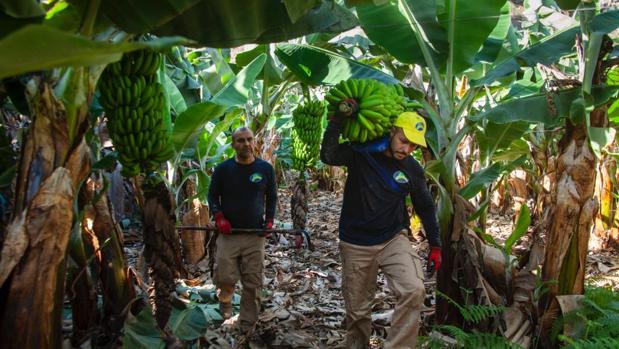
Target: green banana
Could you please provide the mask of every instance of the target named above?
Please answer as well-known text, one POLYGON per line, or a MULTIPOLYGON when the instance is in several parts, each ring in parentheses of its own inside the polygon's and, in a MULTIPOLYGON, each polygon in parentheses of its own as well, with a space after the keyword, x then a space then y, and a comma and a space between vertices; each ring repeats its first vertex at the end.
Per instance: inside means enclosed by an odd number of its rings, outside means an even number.
POLYGON ((375 80, 365 79, 350 79, 341 81, 330 89, 324 99, 329 103, 327 108, 330 117, 336 116, 338 112, 347 113, 347 117, 352 120, 344 125, 342 135, 346 140, 363 142, 380 137, 389 131, 393 119, 406 110, 408 102, 404 94, 403 88, 400 84, 392 85, 387 85, 375 80), (341 103, 349 99, 355 99, 357 106, 348 101, 344 104, 341 103))
POLYGON ((108 65, 101 75, 97 87, 100 91, 99 96, 100 103, 104 108, 107 121, 107 127, 115 148, 120 153, 119 160, 123 165, 123 175, 134 176, 142 172, 148 172, 156 169, 162 161, 169 159, 174 153, 168 131, 164 127, 163 115, 166 104, 163 86, 158 82, 157 74, 163 55, 151 49, 144 49, 124 54, 120 61, 108 65))

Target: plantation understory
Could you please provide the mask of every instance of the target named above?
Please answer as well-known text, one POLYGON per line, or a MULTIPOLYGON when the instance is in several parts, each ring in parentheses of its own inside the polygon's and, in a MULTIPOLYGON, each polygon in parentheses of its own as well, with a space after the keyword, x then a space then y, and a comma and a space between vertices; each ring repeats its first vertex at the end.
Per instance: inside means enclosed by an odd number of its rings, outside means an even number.
MULTIPOLYGON (((213 318, 209 324, 197 322, 191 323, 181 322, 177 329, 181 332, 191 332, 186 329, 194 327, 195 333, 184 338, 191 338, 207 347, 218 348, 343 348, 345 308, 341 292, 341 263, 338 250, 337 228, 342 199, 342 191, 326 191, 315 189, 309 195, 308 227, 315 250, 295 249, 293 240, 281 235, 269 240, 265 265, 265 280, 263 294, 263 310, 259 322, 251 334, 242 334, 236 327, 236 316, 224 323, 219 315, 213 286, 208 267, 208 257, 191 269, 192 279, 178 281, 184 285, 206 293, 211 292, 211 297, 197 298, 190 293, 177 290, 179 298, 209 305, 206 311, 213 318)), ((590 286, 619 291, 619 254, 612 250, 592 251, 588 255, 586 279, 590 286)), ((389 329, 395 299, 386 286, 384 276, 380 273, 376 297, 373 303, 371 348, 380 348, 389 329)), ((150 329, 146 331, 135 330, 134 326, 143 326, 150 322, 143 317, 153 317, 146 312, 138 319, 130 317, 125 329, 124 343, 151 341, 152 345, 164 343, 151 321, 150 329)), ((503 215, 495 208, 488 218, 488 233, 501 243, 510 235, 512 228, 511 209, 503 215)), ((436 276, 425 276, 427 311, 423 313, 423 324, 420 335, 427 337, 433 330, 433 317, 436 300, 436 276)), ((142 247, 138 222, 134 222, 126 235, 125 251, 130 265, 138 270, 141 266, 139 260, 142 247)), ((276 225, 290 225, 290 188, 280 188, 276 225)), ((428 245, 420 231, 410 237, 412 247, 422 258, 426 258, 428 245)), ((530 248, 530 235, 525 235, 514 249, 517 256, 530 248)), ((444 336, 445 343, 455 343, 457 336, 444 336)), ((70 321, 65 321, 65 335, 70 335, 70 321)), ((239 314, 237 304, 234 314, 239 314)))

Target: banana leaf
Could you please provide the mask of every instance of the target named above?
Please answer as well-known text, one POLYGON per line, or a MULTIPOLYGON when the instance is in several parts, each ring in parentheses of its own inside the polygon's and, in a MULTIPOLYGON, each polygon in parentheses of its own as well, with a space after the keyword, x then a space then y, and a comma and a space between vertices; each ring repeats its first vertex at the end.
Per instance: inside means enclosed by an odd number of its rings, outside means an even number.
POLYGON ((292 23, 295 23, 312 8, 316 8, 321 5, 321 0, 308 0, 304 1, 292 0, 284 0, 282 1, 285 5, 288 16, 292 23))
POLYGON ((549 65, 553 63, 562 57, 573 52, 575 36, 581 31, 578 27, 573 27, 554 34, 541 40, 537 43, 517 53, 513 56, 501 62, 481 79, 471 81, 472 86, 485 85, 490 84, 497 79, 517 71, 522 67, 529 66, 534 66, 538 63, 549 65))
POLYGON ((183 112, 187 109, 187 105, 180 91, 168 75, 164 75, 163 81, 162 83, 169 98, 170 102, 170 106, 175 113, 179 114, 183 112))
POLYGON ((616 128, 609 128, 589 127, 588 134, 591 146, 593 151, 599 159, 601 159, 603 150, 604 150, 614 142, 616 133, 616 128))
MULTIPOLYGON (((408 21, 400 11, 397 2, 388 2, 378 6, 367 4, 356 8, 361 26, 368 37, 374 42, 383 47, 399 61, 406 63, 426 65, 425 61, 415 35, 408 21)), ((433 57, 439 66, 443 66, 447 58, 448 46, 446 31, 437 20, 436 0, 422 0, 420 1, 407 1, 413 11, 417 20, 422 26, 429 44, 432 50, 433 57)))
MULTIPOLYGON (((512 99, 498 105, 490 110, 480 114, 468 117, 472 121, 478 121, 484 119, 495 123, 502 124, 517 121, 524 121, 536 123, 554 124, 559 122, 561 118, 570 117, 570 109, 573 101, 580 97, 582 92, 580 87, 555 92, 550 92, 547 94, 536 94, 521 98, 512 99), (553 101, 551 106, 548 102, 549 98, 553 101), (556 113, 551 109, 555 109, 556 113)), ((616 98, 619 91, 619 86, 594 86, 592 90, 593 105, 598 106, 607 103, 611 98, 616 98)))
POLYGON ((198 137, 206 123, 222 115, 226 111, 227 107, 211 102, 205 102, 192 105, 179 115, 177 117, 172 130, 172 142, 176 150, 180 151, 186 147, 198 137))
MULTIPOLYGON (((581 32, 580 26, 574 26, 547 37, 541 40, 537 43, 519 52, 513 56, 499 63, 491 70, 482 79, 471 81, 472 86, 486 85, 490 84, 499 78, 508 75, 517 71, 522 67, 532 67, 539 63, 546 65, 554 63, 564 56, 574 53, 575 36, 581 32)), ((608 33, 619 27, 619 10, 613 10, 597 15, 589 24, 592 31, 603 33, 608 33)))
MULTIPOLYGON (((441 2, 432 0, 408 1, 416 20, 423 29, 426 40, 432 50, 433 58, 437 66, 443 68, 447 61, 451 45, 453 72, 457 73, 461 72, 475 63, 475 57, 497 25, 498 20, 506 3, 506 0, 453 0, 441 2)), ((390 2, 380 6, 365 5, 357 7, 357 11, 362 27, 371 40, 384 47, 395 57, 402 62, 426 65, 426 63, 413 30, 395 2, 390 2)), ((494 34, 502 42, 507 32, 504 27, 505 18, 501 27, 494 34)))
POLYGON ((526 159, 526 156, 522 156, 514 161, 506 164, 498 162, 494 163, 488 167, 479 171, 472 175, 470 180, 464 187, 460 189, 459 194, 466 199, 471 199, 485 187, 489 184, 493 182, 501 176, 512 171, 515 168, 523 164, 526 159))
POLYGON ((213 64, 205 70, 200 73, 201 79, 205 82, 205 86, 212 95, 216 94, 221 90, 222 90, 228 81, 235 76, 235 73, 229 64, 221 49, 207 48, 206 50, 213 64))
POLYGON ((564 10, 572 10, 577 8, 579 3, 580 3, 580 0, 556 0, 557 6, 558 4, 560 8, 564 10))
POLYGON ((267 54, 267 60, 262 72, 261 73, 262 80, 267 80, 270 85, 275 85, 281 83, 283 79, 282 69, 279 68, 275 62, 270 51, 269 45, 265 44, 261 44, 251 50, 240 53, 236 55, 236 64, 238 68, 244 67, 259 55, 262 54, 267 54))
POLYGON ((151 32, 160 36, 180 35, 193 40, 202 46, 215 47, 234 47, 249 43, 264 43, 284 41, 315 32, 341 32, 356 26, 356 18, 346 9, 331 1, 324 1, 316 9, 313 2, 258 0, 215 1, 211 0, 128 0, 124 1, 104 0, 102 7, 106 16, 122 29, 131 33, 142 33, 151 32))
POLYGON ((45 15, 45 11, 38 1, 34 0, 0 0, 0 38, 20 28, 30 24, 37 24, 43 22, 45 15))
POLYGON ((511 16, 509 12, 510 8, 509 4, 507 2, 501 9, 501 14, 495 27, 485 40, 485 41, 481 49, 475 56, 475 63, 491 63, 495 61, 499 55, 500 52, 506 42, 506 38, 511 27, 511 16))
POLYGON ((446 170, 444 163, 439 160, 430 160, 426 165, 424 169, 425 174, 432 180, 438 189, 437 212, 437 216, 439 224, 439 227, 443 241, 449 241, 451 232, 450 226, 451 218, 454 212, 454 208, 452 203, 451 196, 446 188, 441 183, 440 177, 446 178, 446 170))
POLYGON ((227 82, 223 89, 213 96, 212 102, 229 107, 242 105, 246 103, 249 95, 249 91, 254 82, 263 68, 267 59, 266 54, 261 54, 245 67, 234 77, 227 82))
POLYGON ((519 215, 516 222, 514 229, 505 242, 505 251, 506 255, 510 255, 513 247, 520 238, 526 234, 531 221, 530 211, 527 205, 523 204, 519 215))
POLYGON ((615 100, 611 105, 608 110, 608 114, 609 120, 615 123, 615 124, 619 123, 619 100, 615 100))
MULTIPOLYGON (((174 336, 184 341, 192 341, 197 339, 204 335, 210 323, 223 321, 218 309, 218 303, 212 301, 213 295, 203 295, 190 288, 183 287, 184 291, 188 293, 191 298, 192 302, 182 306, 182 307, 177 304, 173 306, 170 318, 167 326, 172 332, 174 336)), ((150 307, 146 307, 136 316, 131 318, 125 323, 124 330, 123 348, 130 349, 138 349, 167 348, 166 342, 160 330, 158 330, 154 319, 150 307)), ((233 303, 234 311, 238 313, 240 298, 236 293, 233 298, 233 303)))
POLYGON ((179 151, 185 148, 188 144, 196 141, 198 136, 202 133, 204 126, 207 122, 222 115, 227 110, 233 107, 242 105, 247 102, 249 90, 253 84, 258 74, 262 69, 266 60, 266 55, 261 55, 256 58, 238 74, 227 82, 225 87, 216 94, 211 101, 195 104, 190 107, 178 116, 175 122, 172 133, 172 140, 176 150, 179 151))
POLYGON ((472 175, 470 180, 464 187, 460 189, 459 194, 466 199, 471 199, 476 195, 486 186, 490 183, 494 182, 500 176, 503 171, 503 165, 497 162, 477 172, 472 175))
POLYGON ((351 7, 363 5, 367 5, 371 4, 378 5, 382 5, 389 2, 389 0, 346 0, 344 1, 346 5, 346 6, 351 7))
POLYGON ((133 42, 111 43, 90 40, 82 36, 76 35, 43 25, 29 25, 10 34, 0 40, 0 79, 11 76, 16 76, 24 73, 69 66, 78 67, 84 66, 101 65, 117 61, 121 58, 123 53, 148 47, 159 49, 187 42, 181 37, 169 37, 147 42, 133 42))
POLYGON ((492 157, 492 161, 512 161, 524 155, 530 155, 530 151, 529 144, 522 138, 521 138, 514 141, 507 147, 499 149, 494 153, 492 157))
POLYGON ((192 11, 201 0, 127 0, 123 1, 109 0, 102 0, 101 7, 103 13, 119 27, 123 30, 130 33, 142 33, 151 32, 162 25, 171 21, 188 11, 192 11))
POLYGON ((34 0, 0 0, 0 8, 3 12, 12 17, 17 18, 28 18, 44 16, 45 14, 45 10, 38 1, 34 0))
MULTIPOLYGON (((143 348, 162 349, 166 347, 165 342, 157 329, 157 326, 150 309, 147 307, 142 310, 136 317, 131 318, 125 323, 123 344, 123 348, 130 349, 134 349, 143 348)), ((176 307, 172 309, 175 311, 176 307)))
MULTIPOLYGON (((506 0, 448 0, 444 2, 444 7, 437 6, 437 13, 440 24, 446 29, 450 46, 453 53, 452 61, 449 63, 453 65, 453 72, 457 74, 474 64, 476 55, 496 26, 506 4, 506 0)), ((500 33, 503 39, 507 35, 507 31, 500 33)), ((437 2, 438 5, 443 2, 437 2)))
POLYGON ((275 52, 280 61, 288 67, 299 80, 309 85, 317 85, 322 84, 333 85, 344 79, 357 78, 374 79, 389 84, 400 83, 397 79, 369 66, 347 58, 333 52, 309 45, 291 44, 284 43, 277 45, 275 52))
MULTIPOLYGON (((218 146, 215 158, 222 154, 222 152, 227 151, 226 144, 227 138, 224 132, 232 126, 236 122, 239 120, 244 112, 244 110, 238 108, 230 111, 226 114, 223 120, 219 120, 216 124, 209 124, 211 128, 209 133, 205 132, 201 135, 197 146, 200 157, 207 157, 212 155, 212 150, 215 145, 218 146)), ((214 160, 213 157, 208 159, 209 161, 214 160)))
POLYGON ((498 124, 493 122, 489 122, 481 128, 476 134, 477 141, 479 145, 480 153, 480 160, 484 163, 488 157, 492 157, 495 152, 504 150, 510 146, 512 142, 522 137, 522 136, 529 128, 530 123, 522 121, 517 121, 505 124, 498 124))

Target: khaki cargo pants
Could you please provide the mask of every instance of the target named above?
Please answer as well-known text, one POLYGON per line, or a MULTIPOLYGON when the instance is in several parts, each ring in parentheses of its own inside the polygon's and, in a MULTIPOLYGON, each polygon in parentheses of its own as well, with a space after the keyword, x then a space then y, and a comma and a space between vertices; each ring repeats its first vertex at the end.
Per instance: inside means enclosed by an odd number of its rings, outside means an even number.
POLYGON ((380 245, 368 246, 355 245, 341 241, 339 246, 341 254, 343 269, 343 293, 346 306, 346 348, 354 349, 367 348, 371 332, 371 311, 377 285, 377 276, 379 269, 384 273, 389 288, 395 294, 397 301, 391 323, 391 328, 384 346, 385 349, 415 348, 419 328, 420 312, 424 307, 425 290, 423 282, 423 275, 420 258, 412 249, 405 231, 392 239, 380 245))
POLYGON ((260 308, 260 294, 263 281, 263 267, 265 252, 265 238, 260 236, 247 234, 229 235, 219 234, 216 243, 217 247, 214 271, 214 281, 218 288, 218 295, 220 302, 228 303, 232 301, 235 285, 240 279, 242 287, 239 321, 241 328, 247 330, 253 326, 258 319, 260 308))

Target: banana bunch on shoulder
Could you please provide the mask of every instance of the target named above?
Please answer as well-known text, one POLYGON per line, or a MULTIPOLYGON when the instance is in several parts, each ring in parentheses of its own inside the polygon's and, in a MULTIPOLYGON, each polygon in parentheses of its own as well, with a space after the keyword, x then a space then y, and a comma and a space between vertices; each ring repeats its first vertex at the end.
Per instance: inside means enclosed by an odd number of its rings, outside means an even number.
POLYGON ((330 89, 325 98, 329 102, 328 109, 330 118, 336 113, 347 116, 344 121, 342 133, 343 137, 353 142, 359 142, 363 143, 380 137, 389 131, 395 118, 405 110, 407 103, 401 84, 389 85, 370 79, 350 79, 341 81, 330 89))
POLYGON ((325 104, 321 101, 315 100, 299 106, 293 112, 293 118, 294 128, 292 132, 292 154, 293 168, 302 172, 306 167, 312 167, 318 159, 322 130, 321 123, 326 111, 325 104))
POLYGON ((161 53, 148 49, 144 49, 127 54, 118 62, 108 65, 102 74, 98 84, 98 88, 100 92, 100 102, 104 109, 108 120, 107 125, 114 146, 119 153, 119 160, 123 166, 123 175, 131 177, 137 175, 141 172, 148 173, 153 171, 159 167, 161 163, 171 158, 174 153, 170 140, 170 136, 164 123, 164 117, 165 99, 163 86, 157 81, 157 72, 162 59, 161 53))

